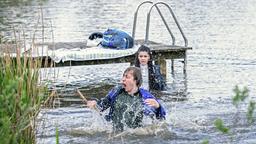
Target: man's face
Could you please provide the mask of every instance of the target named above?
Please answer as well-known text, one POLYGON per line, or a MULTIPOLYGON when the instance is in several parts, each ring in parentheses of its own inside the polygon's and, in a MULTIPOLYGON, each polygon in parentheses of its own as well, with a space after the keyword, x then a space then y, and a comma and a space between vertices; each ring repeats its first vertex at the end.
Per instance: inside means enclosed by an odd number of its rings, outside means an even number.
POLYGON ((133 72, 134 71, 129 71, 125 73, 124 74, 121 81, 122 84, 125 89, 125 91, 129 93, 130 92, 136 88, 137 88, 136 81, 135 79, 134 81, 133 72))

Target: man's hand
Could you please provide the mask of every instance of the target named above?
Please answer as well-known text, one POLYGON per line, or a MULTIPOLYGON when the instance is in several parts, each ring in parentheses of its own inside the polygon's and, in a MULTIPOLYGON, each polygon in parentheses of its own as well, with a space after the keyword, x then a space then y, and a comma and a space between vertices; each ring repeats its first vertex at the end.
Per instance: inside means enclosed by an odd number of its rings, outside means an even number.
POLYGON ((147 99, 146 98, 145 103, 150 106, 155 108, 159 108, 160 106, 158 102, 154 99, 147 99))
POLYGON ((87 105, 86 106, 93 109, 97 107, 96 106, 97 102, 94 100, 89 100, 91 101, 87 101, 87 105))

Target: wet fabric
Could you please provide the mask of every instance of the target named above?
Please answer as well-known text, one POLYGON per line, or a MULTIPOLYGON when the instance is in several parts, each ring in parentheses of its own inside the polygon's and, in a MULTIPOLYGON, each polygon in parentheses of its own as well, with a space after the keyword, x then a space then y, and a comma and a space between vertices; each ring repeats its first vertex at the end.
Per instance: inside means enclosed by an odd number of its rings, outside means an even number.
POLYGON ((142 75, 143 79, 142 88, 146 89, 150 91, 153 90, 158 90, 163 91, 161 90, 166 90, 166 86, 167 87, 165 79, 161 73, 160 67, 159 65, 155 65, 151 64, 152 65, 147 65, 147 69, 146 70, 145 66, 143 67, 142 65, 138 65, 136 66, 141 68, 142 75), (148 89, 147 88, 146 83, 148 83, 148 89), (148 74, 148 79, 146 75, 148 74), (148 70, 147 74, 146 72, 148 70))
POLYGON ((161 73, 160 68, 160 66, 158 65, 153 65, 153 74, 152 72, 153 76, 153 80, 152 85, 151 84, 152 89, 159 90, 166 90, 166 83, 164 78, 161 73))
POLYGON ((141 124, 143 117, 143 111, 142 98, 138 93, 134 96, 132 96, 127 93, 123 91, 123 92, 120 93, 116 99, 114 106, 113 119, 112 117, 114 129, 116 131, 123 131, 125 125, 126 126, 130 128, 136 128, 141 126, 141 124))
POLYGON ((149 76, 148 65, 140 65, 140 67, 142 75, 142 81, 143 79, 141 87, 147 90, 149 90, 149 76))
POLYGON ((159 108, 156 108, 158 109, 149 106, 144 103, 145 99, 151 98, 156 99, 150 92, 142 88, 140 88, 138 92, 138 96, 131 96, 127 97, 128 95, 122 87, 123 86, 117 86, 111 90, 106 97, 103 98, 97 102, 97 106, 100 111, 104 111, 110 107, 109 114, 105 116, 106 120, 111 121, 112 119, 113 123, 113 126, 117 128, 118 130, 122 130, 123 125, 125 124, 130 126, 127 126, 132 128, 136 127, 141 126, 141 124, 143 116, 147 116, 154 117, 157 119, 165 119, 166 112, 162 106, 161 104, 159 108), (131 117, 126 119, 128 120, 132 119, 134 120, 129 123, 124 121, 123 117, 131 117), (123 111, 125 111, 128 110, 126 114, 124 115, 123 116, 123 111), (121 101, 129 102, 127 104, 121 101), (120 127, 118 126, 121 125, 120 127))

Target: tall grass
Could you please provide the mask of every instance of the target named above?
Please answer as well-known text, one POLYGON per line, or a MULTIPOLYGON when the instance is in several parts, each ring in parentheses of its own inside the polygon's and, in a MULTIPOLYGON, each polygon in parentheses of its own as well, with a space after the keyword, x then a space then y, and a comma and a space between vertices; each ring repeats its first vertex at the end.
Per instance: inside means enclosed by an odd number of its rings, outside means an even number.
POLYGON ((38 85, 39 72, 39 68, 41 64, 39 60, 35 60, 30 57, 25 56, 20 58, 19 47, 17 43, 13 46, 16 48, 16 58, 12 57, 10 53, 3 54, 3 49, 7 50, 13 48, 13 47, 7 44, 1 44, 0 71, 0 143, 35 143, 35 119, 38 112, 45 93, 46 89, 38 85))
MULTIPOLYGON (((243 104, 247 104, 245 100, 249 98, 249 90, 247 87, 241 88, 240 88, 236 85, 234 89, 233 88, 234 96, 232 96, 232 103, 236 108, 236 114, 234 118, 242 120, 244 118, 242 117, 238 117, 243 104)), ((236 120, 233 126, 226 126, 221 118, 219 118, 214 121, 214 125, 216 129, 224 135, 224 134, 229 136, 230 141, 226 143, 234 143, 235 139, 236 141, 235 133, 236 132, 232 131, 236 126, 237 122, 236 120)), ((247 123, 250 124, 246 126, 250 126, 253 125, 255 121, 255 116, 252 114, 254 114, 256 102, 254 100, 250 100, 248 104, 246 115, 247 123)), ((206 139, 204 140, 203 140, 202 144, 208 144, 210 140, 206 139)))

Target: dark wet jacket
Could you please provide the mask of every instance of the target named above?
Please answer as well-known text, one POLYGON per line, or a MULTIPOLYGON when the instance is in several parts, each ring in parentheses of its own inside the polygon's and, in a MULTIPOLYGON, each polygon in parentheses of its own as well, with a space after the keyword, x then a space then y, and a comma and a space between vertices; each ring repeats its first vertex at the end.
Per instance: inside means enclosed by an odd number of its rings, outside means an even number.
MULTIPOLYGON (((160 66, 158 65, 154 65, 151 63, 149 64, 148 65, 149 81, 149 88, 150 92, 152 90, 158 90, 163 91, 161 90, 166 90, 167 87, 166 82, 162 74, 161 75, 160 66)), ((138 63, 134 65, 137 67, 140 67, 139 63, 138 63)))
POLYGON ((109 113, 105 118, 110 121, 111 119, 113 122, 114 127, 118 130, 123 130, 123 126, 126 125, 131 128, 135 128, 143 125, 141 125, 144 114, 146 116, 154 117, 158 119, 165 119, 165 117, 166 113, 164 109, 160 104, 160 107, 156 109, 145 104, 144 102, 146 99, 151 98, 156 99, 150 92, 144 89, 140 88, 138 92, 135 95, 137 96, 131 96, 126 92, 122 86, 117 86, 110 91, 107 96, 103 98, 97 102, 97 107, 101 110, 99 111, 104 111, 110 107, 109 113), (132 102, 132 105, 128 105, 131 104, 132 102))
POLYGON ((166 83, 164 78, 160 71, 160 66, 158 65, 151 65, 153 66, 149 68, 149 85, 150 89, 159 90, 166 90, 166 83))

